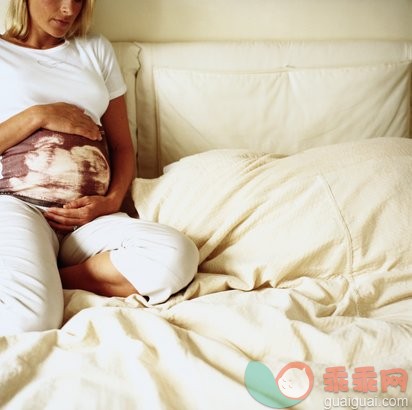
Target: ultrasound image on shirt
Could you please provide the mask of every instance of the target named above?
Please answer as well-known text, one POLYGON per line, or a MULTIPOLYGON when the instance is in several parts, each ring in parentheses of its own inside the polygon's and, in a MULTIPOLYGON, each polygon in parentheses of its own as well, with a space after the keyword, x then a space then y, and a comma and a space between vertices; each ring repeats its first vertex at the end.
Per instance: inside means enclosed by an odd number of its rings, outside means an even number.
POLYGON ((92 141, 82 136, 40 129, 24 140, 4 152, 0 157, 0 194, 11 194, 39 205, 48 206, 61 206, 70 201, 83 196, 98 195, 105 195, 108 189, 110 181, 110 170, 108 152, 105 138, 101 141, 92 141))

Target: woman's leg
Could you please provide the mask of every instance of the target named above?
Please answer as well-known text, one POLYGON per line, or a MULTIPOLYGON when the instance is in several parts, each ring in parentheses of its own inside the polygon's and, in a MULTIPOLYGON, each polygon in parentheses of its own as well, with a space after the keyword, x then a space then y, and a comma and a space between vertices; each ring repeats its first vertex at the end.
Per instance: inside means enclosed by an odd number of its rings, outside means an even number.
POLYGON ((63 284, 66 289, 82 289, 104 296, 119 296, 126 297, 134 293, 138 293, 137 289, 129 282, 125 276, 120 273, 111 261, 110 251, 104 251, 88 258, 82 263, 60 268, 60 274, 63 284))
POLYGON ((8 335, 28 331, 46 330, 59 327, 62 321, 64 304, 62 288, 57 265, 58 241, 55 234, 39 211, 14 197, 1 195, 0 200, 0 336, 8 335))
POLYGON ((181 233, 170 227, 129 217, 122 213, 100 217, 77 230, 65 238, 61 245, 60 254, 61 267, 60 271, 64 287, 84 289, 107 296, 127 296, 136 292, 147 297, 152 304, 159 303, 164 301, 187 285, 193 278, 196 273, 199 260, 198 250, 193 242, 181 233))

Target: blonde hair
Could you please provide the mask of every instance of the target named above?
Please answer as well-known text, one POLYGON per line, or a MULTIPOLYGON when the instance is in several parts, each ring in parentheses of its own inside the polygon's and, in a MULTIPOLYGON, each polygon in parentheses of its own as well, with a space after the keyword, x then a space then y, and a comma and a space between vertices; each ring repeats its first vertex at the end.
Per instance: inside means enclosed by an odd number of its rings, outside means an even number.
MULTIPOLYGON (((24 40, 28 38, 30 21, 27 0, 10 0, 7 16, 6 26, 7 34, 17 39, 24 40)), ((92 18, 95 0, 83 0, 82 8, 79 14, 69 32, 67 33, 66 38, 77 36, 85 36, 89 30, 92 22, 92 18)))

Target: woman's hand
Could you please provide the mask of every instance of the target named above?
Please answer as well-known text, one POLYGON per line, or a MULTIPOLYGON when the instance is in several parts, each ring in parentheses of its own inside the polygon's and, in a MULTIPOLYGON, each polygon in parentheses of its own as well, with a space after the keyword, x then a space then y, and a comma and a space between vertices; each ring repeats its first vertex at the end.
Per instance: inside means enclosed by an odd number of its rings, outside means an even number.
POLYGON ((98 125, 80 108, 72 104, 59 102, 59 103, 46 104, 33 107, 35 114, 40 116, 41 128, 45 128, 53 131, 66 133, 80 135, 91 140, 101 140, 102 138, 98 125))
MULTIPOLYGON (((117 212, 120 208, 131 181, 135 174, 135 156, 131 139, 127 118, 126 104, 123 95, 110 101, 108 108, 102 118, 102 124, 104 128, 110 152, 111 172, 111 179, 109 189, 105 196, 86 196, 78 199, 66 204, 63 208, 50 208, 44 215, 52 227, 57 230, 68 233, 72 231, 74 227, 81 226, 100 216, 117 212)), ((53 108, 62 108, 61 105, 67 106, 67 104, 52 104, 53 108)))
POLYGON ((44 214, 45 217, 52 228, 63 233, 68 233, 100 216, 112 213, 118 211, 118 206, 114 204, 114 201, 108 197, 102 196, 85 196, 68 203, 61 208, 53 207, 48 209, 44 214))

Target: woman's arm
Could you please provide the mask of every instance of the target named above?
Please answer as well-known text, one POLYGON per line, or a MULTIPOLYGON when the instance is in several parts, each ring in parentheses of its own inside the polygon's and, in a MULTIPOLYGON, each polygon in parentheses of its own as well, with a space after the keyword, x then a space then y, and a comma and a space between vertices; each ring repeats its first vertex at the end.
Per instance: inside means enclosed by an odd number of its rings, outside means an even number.
POLYGON ((126 105, 124 96, 112 99, 102 119, 102 124, 105 131, 109 148, 111 167, 111 181, 108 193, 105 195, 113 202, 113 212, 118 211, 130 186, 131 181, 136 174, 136 170, 135 155, 129 128, 126 105))
POLYGON ((74 105, 65 103, 53 103, 33 106, 19 113, 0 124, 0 154, 9 148, 19 143, 40 128, 46 128, 50 130, 80 135, 93 140, 101 139, 98 127, 81 109, 74 105))
POLYGON ((129 129, 125 99, 121 96, 110 101, 108 108, 102 118, 102 124, 104 128, 108 144, 110 158, 111 172, 111 182, 106 196, 86 196, 70 202, 62 208, 51 208, 44 214, 51 226, 56 229, 65 232, 71 231, 74 227, 83 225, 100 216, 117 212, 120 208, 134 176, 136 167, 134 151, 129 129))
POLYGON ((5 121, 0 124, 0 155, 9 148, 17 144, 26 138, 40 127, 39 119, 35 112, 34 107, 31 107, 5 121))

